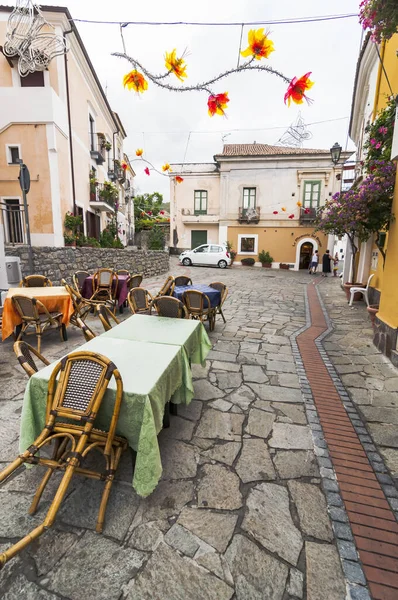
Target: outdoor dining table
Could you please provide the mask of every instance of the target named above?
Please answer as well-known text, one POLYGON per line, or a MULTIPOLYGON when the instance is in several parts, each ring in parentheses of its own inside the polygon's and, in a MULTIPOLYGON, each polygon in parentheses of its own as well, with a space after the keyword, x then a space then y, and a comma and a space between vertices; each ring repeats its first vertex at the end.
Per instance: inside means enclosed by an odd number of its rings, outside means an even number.
MULTIPOLYGON (((156 487, 162 472, 162 466, 157 436, 162 428, 166 402, 189 405, 194 394, 191 371, 186 351, 182 346, 133 341, 101 335, 76 349, 76 351, 90 351, 102 354, 109 358, 119 370, 123 381, 123 397, 116 432, 127 439, 130 447, 137 453, 132 485, 140 496, 148 496, 156 487)), ((31 377, 26 388, 21 417, 20 448, 22 452, 32 444, 45 425, 45 417, 48 382, 56 361, 31 377)), ((95 422, 95 428, 107 430, 112 416, 116 385, 112 377, 95 422)))
POLYGON ((21 287, 9 289, 5 300, 3 310, 2 333, 2 340, 8 338, 14 331, 15 327, 19 326, 22 322, 21 317, 14 307, 12 301, 12 297, 16 295, 21 295, 31 298, 35 298, 43 303, 49 312, 62 312, 63 316, 62 322, 67 326, 73 313, 73 306, 71 298, 64 286, 50 286, 46 287, 21 287))
POLYGON ((100 336, 106 338, 113 338, 126 339, 132 341, 141 341, 159 344, 182 346, 185 350, 190 361, 205 366, 206 357, 212 346, 203 324, 199 321, 184 319, 174 319, 170 318, 137 314, 130 317, 100 336))
MULTIPOLYGON (((127 298, 129 292, 128 281, 130 277, 129 275, 118 275, 118 286, 116 292, 116 299, 118 302, 118 306, 122 307, 127 298)), ((91 275, 85 279, 82 286, 81 294, 84 298, 89 299, 93 296, 93 275, 91 275)))
MULTIPOLYGON (((214 308, 220 304, 221 300, 221 295, 220 291, 213 288, 204 284, 194 284, 196 285, 175 286, 173 296, 182 301, 183 301, 183 293, 189 290, 194 290, 199 291, 207 295, 210 301, 211 307, 214 308)), ((204 307, 207 308, 207 306, 204 307)))

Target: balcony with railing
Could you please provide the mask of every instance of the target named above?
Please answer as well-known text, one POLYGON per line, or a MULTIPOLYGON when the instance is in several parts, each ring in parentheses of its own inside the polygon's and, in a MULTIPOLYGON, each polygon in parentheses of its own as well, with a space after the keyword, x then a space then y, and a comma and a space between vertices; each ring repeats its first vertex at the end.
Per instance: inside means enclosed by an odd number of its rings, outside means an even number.
POLYGON ((91 140, 91 144, 90 155, 92 159, 96 161, 97 165, 102 165, 106 160, 106 149, 104 145, 105 141, 104 137, 98 134, 92 134, 91 140))
POLYGON ((24 209, 23 205, 20 205, 18 200, 8 200, 8 201, 0 203, 0 212, 1 226, 3 229, 4 239, 4 243, 8 245, 26 245, 27 241, 25 220, 24 209))
POLYGON ((239 207, 239 212, 238 219, 239 223, 258 223, 260 219, 260 207, 239 207))
POLYGON ((109 199, 106 195, 104 186, 101 182, 96 184, 90 184, 90 207, 96 210, 104 211, 109 212, 114 212, 114 201, 109 199))
POLYGON ((308 224, 312 223, 315 219, 317 214, 317 208, 312 207, 310 208, 301 208, 300 211, 300 224, 308 224))

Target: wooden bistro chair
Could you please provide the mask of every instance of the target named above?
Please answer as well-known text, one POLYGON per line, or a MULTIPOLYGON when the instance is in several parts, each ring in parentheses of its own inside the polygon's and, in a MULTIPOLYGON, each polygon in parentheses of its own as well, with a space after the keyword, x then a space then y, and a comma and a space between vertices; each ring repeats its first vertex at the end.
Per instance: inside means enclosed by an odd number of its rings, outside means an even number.
POLYGON ((0 473, 0 482, 4 481, 19 467, 25 463, 36 464, 46 467, 46 471, 33 499, 28 513, 35 514, 43 492, 54 471, 62 471, 63 475, 53 500, 43 522, 27 535, 0 555, 0 567, 41 535, 53 524, 74 474, 78 474, 105 482, 96 527, 97 534, 102 532, 106 507, 114 477, 122 452, 128 448, 127 440, 115 435, 121 405, 123 390, 122 379, 116 366, 107 358, 99 354, 80 351, 66 356, 56 365, 49 380, 46 413, 46 426, 30 447, 0 473), (94 429, 94 422, 112 376, 116 383, 116 389, 113 413, 108 432, 94 429), (84 459, 91 450, 99 450, 104 454, 105 469, 101 471, 84 468, 84 459), (42 456, 40 451, 45 446, 54 441, 55 445, 51 459, 42 456), (76 422, 76 424, 64 423, 65 419, 76 422))
POLYGON ((173 297, 167 296, 155 298, 151 304, 151 310, 153 306, 154 307, 158 315, 164 317, 177 318, 181 318, 186 319, 189 317, 188 312, 186 308, 182 302, 178 299, 173 297))
POLYGON ((172 296, 174 291, 175 283, 174 277, 172 276, 168 276, 168 277, 156 296, 156 297, 167 296, 172 296))
POLYGON ((44 331, 53 326, 57 328, 60 332, 61 340, 67 341, 66 325, 62 323, 63 315, 61 312, 49 312, 43 303, 37 299, 16 295, 12 297, 13 305, 20 316, 22 321, 22 326, 16 341, 19 341, 29 328, 34 328, 38 341, 37 349, 40 354, 41 347, 41 338, 44 331))
POLYGON ((121 276, 126 276, 131 277, 131 273, 127 270, 125 269, 119 269, 115 272, 119 275, 117 276, 123 275, 121 276))
POLYGON ((52 283, 50 279, 45 276, 41 275, 30 275, 23 278, 19 283, 19 287, 52 287, 52 283))
POLYGON ((201 322, 208 321, 210 331, 214 331, 215 317, 215 309, 211 307, 210 298, 205 294, 197 290, 186 290, 183 295, 183 301, 187 309, 190 316, 194 319, 200 320, 201 322))
POLYGON ((79 318, 84 322, 88 315, 93 309, 95 305, 94 305, 88 300, 82 297, 79 291, 71 286, 62 278, 61 283, 66 289, 70 296, 73 306, 73 312, 70 318, 70 323, 78 327, 77 319, 79 318))
POLYGON ((140 287, 141 284, 143 279, 143 274, 132 274, 129 279, 128 281, 128 285, 129 289, 130 290, 137 287, 140 287))
POLYGON ((76 271, 73 275, 73 283, 75 287, 76 290, 80 293, 81 293, 85 280, 90 276, 89 272, 80 270, 82 271, 76 271))
POLYGON ((93 275, 93 295, 89 300, 105 302, 112 305, 113 309, 113 313, 116 309, 116 296, 118 285, 118 275, 111 269, 100 269, 93 275))
POLYGON ((104 305, 97 306, 97 312, 100 320, 103 326, 105 331, 111 330, 113 326, 119 324, 120 322, 108 307, 104 305))
POLYGON ((214 282, 209 284, 209 287, 211 287, 215 289, 220 292, 221 296, 220 304, 217 306, 215 310, 216 314, 220 314, 221 315, 224 322, 225 324, 226 322, 222 309, 222 307, 228 295, 228 289, 226 285, 221 282, 214 282))
POLYGON ((96 337, 96 335, 86 323, 79 318, 77 318, 76 323, 76 324, 82 331, 86 341, 88 342, 96 337))
POLYGON ((150 306, 153 300, 153 297, 149 291, 144 288, 139 287, 131 289, 128 295, 128 303, 132 314, 150 314, 150 306))
POLYGON ((192 285, 192 279, 186 276, 178 276, 176 277, 175 278, 175 286, 183 286, 192 285))
POLYGON ((27 374, 29 378, 33 375, 38 372, 39 369, 36 364, 35 359, 39 359, 45 366, 50 364, 48 360, 30 345, 23 341, 19 341, 14 343, 13 349, 21 366, 27 374))

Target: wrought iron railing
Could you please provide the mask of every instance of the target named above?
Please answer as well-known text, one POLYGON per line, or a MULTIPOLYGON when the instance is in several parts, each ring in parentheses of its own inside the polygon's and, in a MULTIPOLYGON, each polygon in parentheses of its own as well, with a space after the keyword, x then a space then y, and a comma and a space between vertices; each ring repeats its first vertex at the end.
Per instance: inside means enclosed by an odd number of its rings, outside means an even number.
POLYGON ((308 223, 314 221, 316 217, 317 213, 317 209, 315 208, 301 208, 300 213, 300 223, 308 223))
POLYGON ((4 237, 4 243, 11 245, 26 245, 27 241, 25 221, 24 206, 15 201, 0 202, 1 226, 3 227, 4 237))
POLYGON ((104 189, 104 185, 102 183, 98 183, 94 185, 92 183, 90 186, 90 202, 103 202, 110 206, 113 210, 114 208, 114 201, 106 197, 103 193, 104 189))
POLYGON ((260 207, 251 207, 247 208, 243 207, 239 207, 239 214, 238 218, 239 222, 256 223, 258 223, 260 219, 260 207))

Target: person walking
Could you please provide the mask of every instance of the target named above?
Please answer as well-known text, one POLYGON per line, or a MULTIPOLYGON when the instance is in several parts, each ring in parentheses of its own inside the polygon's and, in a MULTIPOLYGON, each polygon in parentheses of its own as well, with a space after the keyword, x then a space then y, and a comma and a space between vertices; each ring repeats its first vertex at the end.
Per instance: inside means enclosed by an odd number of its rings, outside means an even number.
POLYGON ((330 255, 330 251, 326 249, 326 251, 322 258, 322 275, 323 277, 327 277, 328 273, 331 273, 331 261, 333 261, 333 257, 330 255))
POLYGON ((336 251, 333 261, 333 276, 336 277, 338 277, 337 276, 339 261, 338 253, 336 251))
POLYGON ((319 257, 318 250, 316 250, 312 256, 309 268, 309 274, 315 274, 317 270, 319 262, 319 257))

